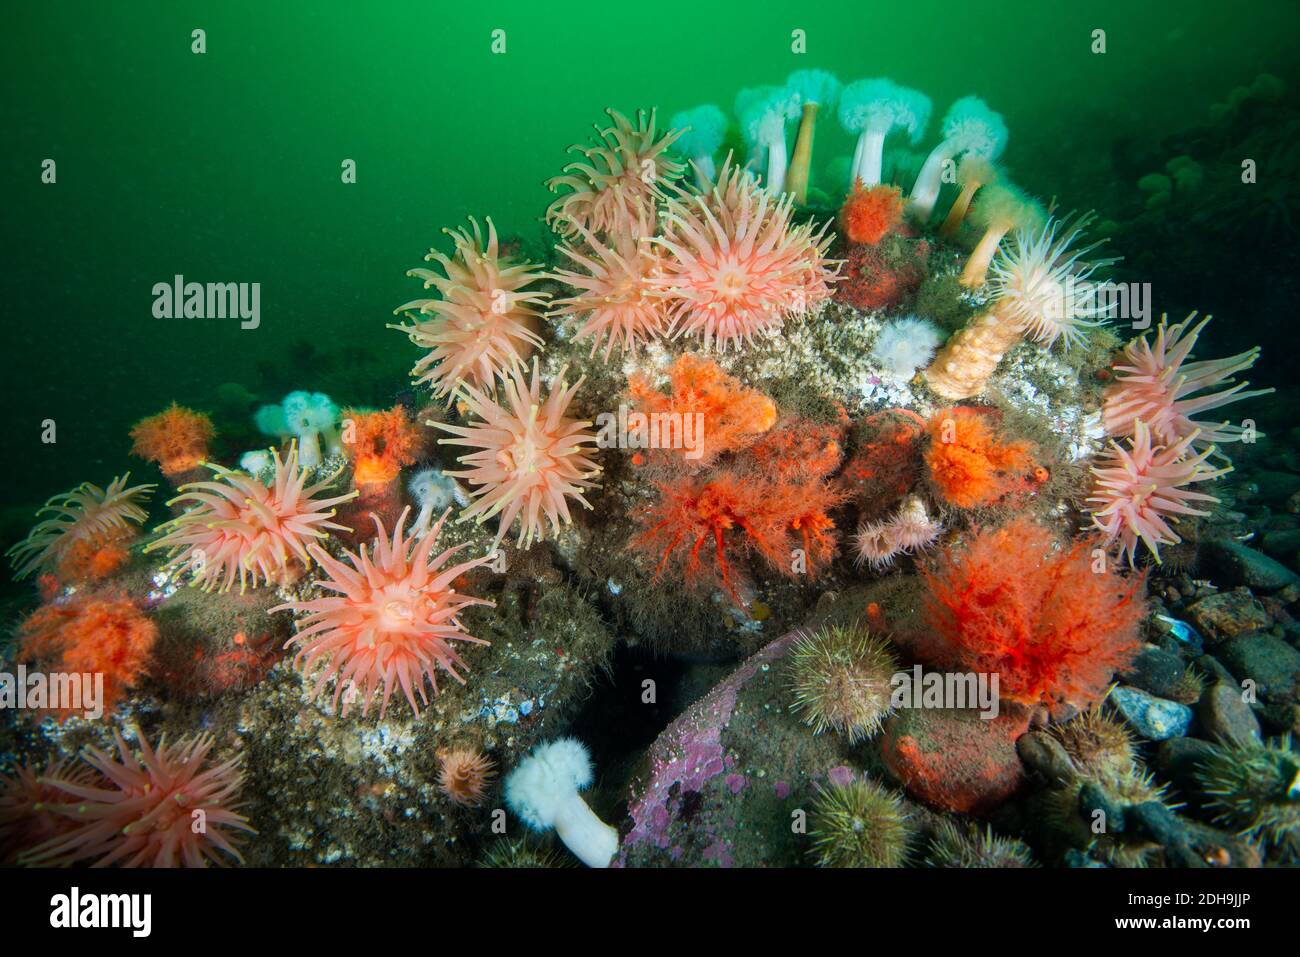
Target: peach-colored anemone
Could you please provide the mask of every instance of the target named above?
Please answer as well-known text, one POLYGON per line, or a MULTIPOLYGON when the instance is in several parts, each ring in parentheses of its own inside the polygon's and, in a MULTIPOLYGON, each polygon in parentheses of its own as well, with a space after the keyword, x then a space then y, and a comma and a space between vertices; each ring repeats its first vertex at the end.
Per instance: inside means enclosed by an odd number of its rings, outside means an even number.
POLYGON ((561 244, 558 249, 584 271, 558 268, 552 277, 576 289, 573 296, 554 300, 550 318, 572 316, 582 321, 574 336, 575 340, 592 339, 592 356, 604 341, 603 360, 608 361, 614 347, 619 344, 622 350, 634 352, 637 346, 660 338, 668 326, 667 303, 651 281, 661 274, 660 258, 649 244, 630 231, 618 230, 607 245, 584 227, 575 227, 586 245, 575 248, 561 244))
POLYGON ((1231 357, 1200 361, 1187 361, 1202 329, 1212 319, 1209 315, 1193 326, 1197 313, 1193 312, 1183 322, 1168 326, 1163 316, 1152 345, 1145 336, 1133 339, 1124 349, 1122 360, 1114 366, 1117 381, 1105 390, 1102 413, 1106 433, 1117 436, 1132 435, 1137 419, 1145 422, 1158 442, 1170 445, 1200 430, 1194 446, 1198 448, 1214 443, 1241 441, 1244 430, 1239 426, 1193 420, 1192 416, 1238 401, 1271 393, 1273 389, 1245 391, 1248 381, 1233 385, 1232 376, 1253 366, 1259 355, 1258 347, 1231 357), (1217 386, 1232 386, 1221 391, 1194 395, 1217 386))
POLYGON ((30 762, 18 766, 11 776, 0 778, 0 866, 9 866, 17 863, 20 852, 31 849, 73 829, 75 822, 57 811, 57 805, 76 802, 74 798, 44 781, 61 779, 80 785, 92 785, 99 779, 88 766, 74 762, 68 758, 50 759, 42 769, 30 762))
POLYGON ((852 540, 855 562, 859 566, 867 563, 876 571, 889 567, 899 556, 925 550, 937 541, 943 527, 929 516, 921 499, 916 496, 909 496, 894 515, 886 519, 862 524, 852 540))
POLYGON ((502 384, 503 401, 500 405, 485 393, 464 386, 460 396, 470 412, 480 420, 465 426, 429 423, 457 437, 439 439, 440 444, 462 445, 479 450, 457 459, 469 468, 445 473, 471 482, 474 501, 464 511, 460 520, 474 519, 481 522, 500 516, 495 542, 499 543, 518 517, 520 523, 518 546, 525 549, 544 537, 543 515, 556 533, 571 520, 567 499, 572 498, 591 508, 582 491, 596 486, 592 480, 601 470, 588 455, 598 436, 587 429, 592 423, 572 418, 565 414, 583 379, 566 388, 563 368, 555 378, 546 400, 542 399, 538 363, 534 357, 531 382, 517 369, 502 384))
POLYGON ((325 536, 328 530, 350 531, 344 526, 331 521, 335 507, 356 497, 358 492, 323 499, 316 496, 331 485, 334 475, 309 487, 305 486, 308 470, 299 466, 296 446, 284 461, 273 451, 274 477, 269 488, 249 474, 209 463, 218 480, 185 484, 172 502, 190 502, 192 507, 159 527, 162 537, 149 544, 145 550, 168 549, 167 569, 189 567, 193 583, 207 590, 229 591, 238 577, 241 594, 250 585, 292 583, 311 565, 306 543, 325 536))
POLYGON ((438 781, 439 789, 454 802, 463 806, 474 806, 481 802, 487 787, 496 774, 493 761, 476 748, 459 748, 439 754, 440 766, 438 781))
POLYGON ((1087 500, 1095 524, 1104 534, 1108 542, 1119 541, 1122 553, 1133 565, 1139 542, 1144 543, 1159 563, 1159 545, 1174 545, 1182 540, 1168 524, 1181 515, 1206 515, 1206 511, 1193 507, 1193 503, 1213 504, 1219 501, 1214 496, 1183 488, 1194 483, 1216 479, 1231 471, 1230 467, 1214 469, 1203 464, 1215 451, 1213 445, 1196 455, 1188 453, 1198 436, 1196 431, 1168 446, 1153 445, 1151 432, 1144 421, 1137 420, 1128 450, 1112 441, 1111 455, 1091 470, 1095 477, 1093 493, 1087 500))
POLYGON ((83 761, 102 776, 102 782, 90 782, 75 772, 40 778, 42 784, 59 791, 63 802, 50 806, 51 811, 73 823, 70 829, 20 856, 20 863, 47 866, 91 861, 98 867, 119 864, 123 866, 188 867, 244 861, 236 846, 236 831, 256 833, 245 817, 236 812, 243 776, 239 757, 208 766, 206 759, 214 740, 206 734, 169 745, 163 740, 155 752, 143 734, 139 734, 140 756, 138 760, 115 730, 119 759, 94 747, 87 748, 83 761))
POLYGON ((718 184, 708 194, 685 194, 668 202, 663 219, 665 235, 650 240, 666 250, 662 274, 650 282, 672 300, 673 336, 701 336, 706 351, 715 343, 722 349, 778 333, 787 317, 804 314, 830 296, 830 285, 839 278, 838 265, 825 259, 833 236, 810 223, 792 224, 793 200, 789 194, 778 200, 759 186, 753 176, 727 159, 719 173, 718 184))
POLYGON ((36 569, 56 568, 69 550, 81 543, 89 543, 134 535, 136 526, 148 517, 143 506, 156 486, 148 483, 127 488, 128 474, 114 479, 105 490, 86 482, 71 491, 52 497, 36 515, 54 514, 36 525, 25 539, 6 552, 15 566, 15 578, 22 579, 36 569))
POLYGON ((316 697, 330 679, 335 680, 334 703, 336 708, 342 696, 345 715, 352 696, 343 694, 350 687, 361 697, 363 714, 382 685, 381 718, 385 713, 393 693, 399 686, 417 716, 427 701, 425 682, 437 693, 437 673, 439 668, 464 685, 456 666, 466 667, 451 642, 489 643, 466 633, 458 613, 472 605, 492 606, 493 602, 457 592, 454 583, 463 574, 492 560, 491 554, 445 567, 448 559, 467 544, 433 553, 447 513, 421 539, 404 534, 409 508, 403 510, 390 539, 380 518, 372 516, 378 532, 371 552, 363 544, 357 553, 345 550, 346 564, 314 543, 308 549, 329 578, 316 584, 337 594, 307 601, 288 602, 270 609, 304 614, 288 647, 298 647, 295 664, 307 676, 323 663, 311 696, 316 697))
POLYGON ((486 244, 478 222, 472 218, 473 236, 467 229, 445 230, 456 245, 452 258, 432 249, 425 259, 441 264, 445 276, 425 268, 411 270, 408 275, 423 279, 427 288, 436 287, 440 298, 414 300, 399 307, 395 313, 413 313, 413 325, 389 325, 407 334, 414 344, 428 351, 410 371, 418 383, 428 385, 436 397, 450 397, 460 381, 486 390, 511 367, 523 364, 534 349, 544 345, 539 333, 543 316, 538 307, 546 305, 546 293, 526 287, 544 277, 532 263, 515 263, 501 254, 495 226, 488 217, 486 244))
POLYGON ((682 176, 685 166, 671 159, 665 151, 685 131, 670 131, 656 140, 655 111, 638 111, 636 127, 617 110, 606 110, 614 126, 603 129, 598 125, 595 145, 587 147, 576 144, 569 149, 582 153, 586 161, 576 161, 565 167, 563 175, 554 178, 547 184, 552 191, 568 190, 552 202, 546 213, 546 222, 565 237, 575 234, 579 225, 596 234, 608 235, 618 230, 635 230, 653 224, 656 204, 665 198, 665 187, 682 176))

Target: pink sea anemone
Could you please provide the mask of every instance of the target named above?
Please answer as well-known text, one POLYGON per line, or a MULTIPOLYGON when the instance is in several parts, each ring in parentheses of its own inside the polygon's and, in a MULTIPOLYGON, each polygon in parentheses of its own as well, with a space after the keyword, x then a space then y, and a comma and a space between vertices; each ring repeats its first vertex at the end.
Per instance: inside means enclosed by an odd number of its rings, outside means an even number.
POLYGON ((812 223, 792 224, 793 201, 789 194, 778 200, 758 186, 753 176, 727 160, 720 172, 717 186, 709 194, 685 194, 668 202, 663 219, 664 235, 651 240, 666 251, 662 274, 650 281, 672 300, 673 336, 701 336, 706 350, 716 342, 721 350, 777 333, 787 317, 805 314, 830 296, 830 285, 839 278, 838 267, 825 258, 833 237, 826 232, 828 223, 816 228, 812 223))
POLYGON ((653 224, 656 204, 665 198, 665 187, 682 176, 686 166, 671 159, 666 151, 683 131, 670 131, 656 140, 655 111, 638 111, 636 127, 620 113, 610 108, 608 112, 614 126, 604 129, 597 126, 596 146, 585 147, 576 144, 569 149, 582 153, 586 161, 576 161, 565 167, 564 174, 551 180, 548 185, 552 192, 567 191, 552 203, 546 213, 546 222, 563 235, 574 235, 579 225, 597 234, 607 235, 619 230, 633 230, 653 224))
POLYGON ((136 534, 136 526, 148 517, 144 505, 156 485, 148 484, 127 487, 130 473, 113 479, 106 490, 87 482, 70 491, 53 497, 37 513, 37 517, 48 513, 56 516, 37 523, 24 540, 13 546, 7 553, 15 567, 15 578, 22 579, 36 569, 51 570, 58 568, 74 549, 81 547, 97 548, 110 541, 118 541, 136 534))
POLYGON ((1207 316, 1193 326, 1195 311, 1184 321, 1168 327, 1163 316, 1152 345, 1145 336, 1135 338, 1124 348, 1122 360, 1114 366, 1116 380, 1105 392, 1102 413, 1106 433, 1118 436, 1133 435, 1137 419, 1146 423, 1158 443, 1171 445, 1199 430, 1194 446, 1198 448, 1214 443, 1241 441, 1243 430, 1240 426, 1195 421, 1192 416, 1233 402, 1272 393, 1273 389, 1245 391, 1248 381, 1233 385, 1232 375, 1251 368, 1261 353, 1258 347, 1228 358, 1187 362, 1201 331, 1212 317, 1207 316), (1198 396, 1194 394, 1219 386, 1233 387, 1198 396))
POLYGON ((937 541, 943 527, 928 514, 923 501, 916 495, 908 497, 894 514, 886 519, 862 524, 852 540, 855 563, 860 566, 868 563, 876 572, 890 566, 901 556, 925 550, 937 541))
POLYGON ((239 756, 212 766, 205 762, 214 740, 206 734, 169 745, 162 741, 156 753, 142 733, 139 737, 140 757, 133 755, 119 732, 114 731, 121 760, 96 748, 88 747, 83 761, 104 779, 93 783, 79 773, 58 768, 39 780, 59 793, 62 800, 48 809, 73 823, 70 828, 20 856, 20 863, 49 866, 93 861, 95 866, 203 867, 210 863, 243 862, 233 831, 256 832, 236 809, 243 778, 239 756))
MULTIPOLYGON (((345 552, 346 564, 315 543, 307 547, 330 579, 317 583, 334 594, 319 599, 285 603, 269 610, 306 613, 288 647, 298 647, 295 665, 308 675, 323 662, 312 696, 318 695, 328 680, 335 678, 334 707, 347 688, 354 688, 361 698, 364 714, 382 684, 381 718, 394 691, 400 687, 417 716, 420 710, 416 695, 427 706, 426 679, 436 695, 438 668, 465 683, 455 667, 464 665, 451 642, 489 643, 467 634, 458 616, 461 610, 472 605, 492 605, 490 601, 459 593, 453 585, 461 575, 492 560, 490 555, 443 567, 464 545, 433 554, 446 513, 422 539, 405 536, 407 508, 398 520, 390 540, 380 518, 374 516, 377 532, 372 555, 363 544, 358 553, 345 552)), ((343 713, 347 711, 351 695, 343 698, 343 713)))
POLYGON ((553 277, 576 289, 575 295, 554 301, 550 317, 574 316, 583 320, 573 337, 577 340, 592 339, 592 356, 604 340, 603 360, 608 361, 614 347, 619 344, 624 351, 635 351, 636 346, 659 338, 668 326, 667 303, 651 281, 661 273, 660 258, 651 246, 626 229, 616 231, 607 246, 584 227, 579 225, 575 228, 587 245, 576 249, 562 245, 556 248, 585 271, 578 272, 565 268, 557 269, 553 277))
POLYGON ((1133 565, 1139 541, 1143 542, 1159 563, 1159 546, 1177 544, 1182 540, 1167 523, 1181 515, 1208 515, 1190 503, 1217 503, 1218 499, 1208 494, 1188 490, 1183 486, 1216 479, 1231 471, 1231 467, 1213 469, 1203 464, 1214 452, 1213 445, 1196 455, 1188 453, 1199 435, 1195 431, 1169 446, 1153 446, 1151 431, 1142 420, 1137 420, 1128 450, 1113 441, 1111 455, 1092 469, 1095 477, 1093 493, 1087 500, 1095 524, 1105 535, 1108 542, 1119 540, 1122 552, 1133 565))
POLYGON ((500 405, 485 393, 463 386, 461 396, 470 413, 480 420, 465 426, 429 423, 456 436, 438 442, 479 449, 457 459, 470 468, 446 474, 470 481, 474 500, 460 518, 482 522, 500 514, 496 543, 501 541, 517 517, 520 521, 518 547, 527 548, 544 537, 543 514, 556 532, 572 520, 567 500, 571 497, 590 509, 582 491, 595 487, 594 477, 601 471, 589 455, 597 440, 588 423, 565 414, 583 379, 566 388, 563 368, 555 378, 547 398, 542 400, 538 362, 534 359, 531 382, 516 368, 502 384, 504 400, 500 405))
POLYGON ((531 263, 515 263, 501 253, 494 224, 488 217, 486 245, 478 221, 470 219, 474 235, 465 229, 446 231, 456 245, 452 258, 432 249, 425 258, 441 264, 445 276, 428 269, 413 269, 408 274, 439 290, 439 299, 417 299, 400 306, 395 313, 415 313, 413 325, 389 325, 407 334, 413 344, 430 351, 414 365, 411 374, 419 384, 428 384, 436 397, 450 396, 462 380, 481 389, 491 388, 495 379, 511 367, 523 364, 532 352, 544 344, 539 334, 543 317, 538 308, 546 303, 546 293, 526 287, 544 277, 531 263))
POLYGON ((196 584, 207 590, 229 591, 238 576, 241 594, 249 585, 286 584, 296 580, 311 563, 305 543, 324 536, 328 530, 351 531, 344 526, 331 521, 335 507, 358 496, 356 491, 330 498, 316 497, 333 483, 333 475, 306 488, 308 470, 299 468, 296 446, 284 461, 273 451, 274 477, 269 488, 247 473, 209 464, 218 480, 184 484, 174 502, 194 503, 184 513, 158 527, 163 536, 146 546, 146 551, 168 549, 167 569, 189 568, 196 584))
POLYGON ((90 767, 63 758, 49 760, 42 770, 30 762, 17 767, 12 776, 0 778, 0 865, 9 866, 16 863, 20 854, 72 830, 76 823, 69 816, 59 813, 59 805, 75 803, 74 798, 45 781, 64 779, 83 786, 94 784, 98 780, 90 767))

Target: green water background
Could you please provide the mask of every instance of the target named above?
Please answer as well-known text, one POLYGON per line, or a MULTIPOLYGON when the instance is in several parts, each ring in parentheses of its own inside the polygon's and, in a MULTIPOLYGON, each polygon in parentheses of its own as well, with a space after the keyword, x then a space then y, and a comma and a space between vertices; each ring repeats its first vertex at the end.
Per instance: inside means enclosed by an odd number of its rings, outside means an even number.
MULTIPOLYGON (((85 479, 100 483, 128 468, 151 479, 157 472, 128 455, 130 423, 172 401, 212 410, 222 383, 239 383, 268 402, 292 388, 331 389, 340 403, 384 401, 403 389, 415 351, 400 334, 385 329, 393 307, 418 295, 418 283, 403 276, 447 226, 490 213, 502 229, 541 238, 547 179, 560 171, 568 144, 585 139, 604 108, 660 107, 662 117, 705 101, 729 108, 739 87, 778 82, 801 66, 831 69, 844 80, 884 74, 931 95, 938 116, 955 97, 975 92, 1004 114, 1012 133, 1005 161, 1030 190, 1087 207, 1108 152, 1125 138, 1155 137, 1204 117, 1209 104, 1264 70, 1292 77, 1295 2, 1055 3, 1019 0, 1006 3, 432 3, 6 3, 0 43, 4 265, 0 357, 6 402, 4 507, 24 508, 85 479), (262 327, 242 332, 235 321, 155 320, 151 288, 179 273, 194 281, 261 282, 262 327), (57 160, 57 185, 40 183, 41 161, 57 160), (1107 53, 1090 52, 1092 29, 1107 30, 1107 53), (357 184, 339 181, 344 158, 357 162, 357 184), (192 29, 206 30, 207 53, 190 52, 192 29), (506 30, 507 53, 491 53, 491 30, 506 30), (791 53, 791 31, 806 30, 807 53, 791 53), (57 443, 39 441, 45 419, 57 422, 57 443)), ((819 140, 818 166, 851 145, 829 122, 819 140)), ((1230 315, 1232 302, 1198 304, 1230 315)))

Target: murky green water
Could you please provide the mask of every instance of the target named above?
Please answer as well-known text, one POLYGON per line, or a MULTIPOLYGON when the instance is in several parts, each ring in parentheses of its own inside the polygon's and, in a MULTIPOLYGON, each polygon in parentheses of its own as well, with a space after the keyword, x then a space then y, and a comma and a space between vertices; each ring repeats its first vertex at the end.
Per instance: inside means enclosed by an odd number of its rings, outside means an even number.
MULTIPOLYGON (((939 113, 954 97, 975 92, 1005 114, 1012 135, 1004 161, 1026 187, 1074 206, 1107 205, 1136 187, 1114 174, 1116 155, 1203 119, 1210 103, 1265 70, 1291 78, 1296 16, 1293 2, 1128 4, 1020 1, 1011 3, 628 3, 591 6, 516 2, 475 5, 423 2, 340 4, 27 2, 7 5, 0 46, 3 75, 5 284, 0 341, 8 414, 5 438, 8 503, 25 505, 82 480, 102 482, 128 467, 148 471, 127 455, 129 424, 174 400, 221 414, 218 387, 235 382, 265 401, 294 388, 324 389, 343 402, 377 402, 404 388, 413 350, 383 324, 417 289, 403 274, 447 225, 490 213, 502 229, 541 238, 546 178, 559 172, 567 144, 584 139, 603 108, 659 107, 664 115, 708 100, 729 107, 739 87, 780 80, 798 66, 826 67, 844 79, 884 74, 929 93, 939 113), (152 314, 154 284, 180 274, 190 280, 261 283, 261 327, 242 331, 234 320, 157 319, 152 314), (1094 28, 1106 30, 1107 53, 1090 52, 1094 28), (190 52, 195 28, 206 30, 206 54, 190 52), (41 443, 42 421, 57 423, 57 443, 41 443), (356 184, 341 182, 341 163, 356 161, 356 184), (492 30, 505 30, 505 53, 492 53, 492 30), (46 158, 57 162, 55 184, 41 182, 46 158), (792 53, 792 31, 805 31, 806 53, 792 53)), ((849 148, 849 140, 828 123, 818 164, 849 148)), ((1195 305, 1230 314, 1228 299, 1195 305)))

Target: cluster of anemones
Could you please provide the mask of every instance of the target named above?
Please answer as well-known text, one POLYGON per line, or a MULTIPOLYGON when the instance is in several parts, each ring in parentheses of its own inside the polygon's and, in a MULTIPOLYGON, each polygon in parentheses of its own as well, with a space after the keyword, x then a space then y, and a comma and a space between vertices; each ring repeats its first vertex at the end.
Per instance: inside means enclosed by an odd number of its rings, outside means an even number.
POLYGON ((907 498, 895 513, 884 519, 862 523, 852 541, 855 560, 858 565, 869 564, 876 572, 889 567, 901 556, 922 551, 934 544, 942 531, 940 523, 930 516, 920 496, 912 495, 907 498))
POLYGON ((273 451, 274 476, 269 487, 247 473, 211 464, 217 480, 185 484, 173 502, 192 503, 186 511, 159 527, 162 536, 147 546, 146 551, 166 549, 170 555, 166 569, 189 569, 194 583, 208 590, 228 591, 238 578, 241 590, 265 584, 284 585, 296 580, 311 563, 306 543, 325 535, 328 530, 350 531, 332 520, 335 507, 356 497, 357 491, 329 498, 317 497, 332 483, 332 476, 307 487, 308 470, 299 466, 296 446, 284 461, 273 451))
POLYGON ((826 258, 831 239, 826 225, 794 224, 792 196, 776 196, 728 158, 718 173, 716 184, 702 190, 675 190, 658 211, 638 209, 634 217, 609 227, 603 242, 579 222, 571 230, 584 244, 575 248, 560 246, 562 252, 586 271, 560 270, 555 277, 577 289, 577 295, 558 301, 553 315, 584 319, 575 337, 604 341, 606 359, 619 340, 627 350, 663 335, 699 337, 705 348, 737 346, 777 332, 788 317, 805 314, 830 297, 830 287, 838 278, 837 266, 826 258), (657 236, 647 225, 657 220, 662 230, 657 236))
POLYGON ((1162 319, 1152 344, 1142 335, 1128 344, 1115 368, 1116 380, 1104 393, 1101 423, 1109 435, 1128 438, 1127 449, 1114 440, 1107 456, 1093 469, 1095 481, 1090 503, 1095 524, 1134 562, 1140 541, 1159 562, 1159 546, 1178 544, 1181 540, 1168 523, 1183 515, 1205 515, 1205 510, 1194 506, 1216 504, 1215 496, 1188 490, 1185 486, 1222 477, 1231 467, 1213 468, 1206 461, 1217 452, 1214 443, 1242 441, 1248 430, 1232 424, 1197 421, 1193 416, 1238 400, 1267 394, 1272 389, 1245 391, 1248 382, 1234 384, 1233 375, 1250 368, 1259 356, 1258 348, 1224 359, 1188 362, 1192 348, 1210 316, 1193 325, 1196 313, 1171 327, 1162 319), (1220 386, 1231 386, 1216 392, 1208 391, 1220 386))

